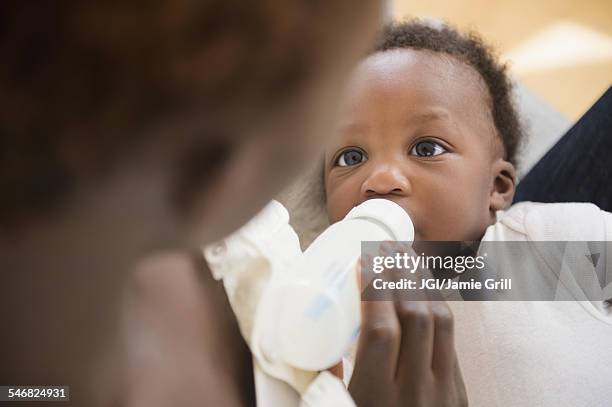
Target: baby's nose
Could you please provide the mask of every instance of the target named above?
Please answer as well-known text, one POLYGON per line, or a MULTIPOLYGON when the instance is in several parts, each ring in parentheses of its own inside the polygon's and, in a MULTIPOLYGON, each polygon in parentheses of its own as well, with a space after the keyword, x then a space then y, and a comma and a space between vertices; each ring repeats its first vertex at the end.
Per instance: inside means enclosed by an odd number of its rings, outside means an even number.
POLYGON ((385 165, 374 169, 364 181, 362 185, 362 196, 369 198, 378 195, 408 195, 410 192, 410 183, 408 178, 397 166, 385 165))

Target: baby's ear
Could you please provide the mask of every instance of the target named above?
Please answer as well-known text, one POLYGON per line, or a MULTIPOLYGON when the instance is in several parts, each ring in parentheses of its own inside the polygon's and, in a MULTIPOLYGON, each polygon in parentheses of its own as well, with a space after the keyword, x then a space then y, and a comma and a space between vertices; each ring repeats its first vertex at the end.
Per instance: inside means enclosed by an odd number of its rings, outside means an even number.
POLYGON ((505 209, 511 205, 514 196, 516 184, 516 171, 513 164, 501 158, 493 163, 492 170, 493 179, 490 196, 490 211, 496 211, 505 209))

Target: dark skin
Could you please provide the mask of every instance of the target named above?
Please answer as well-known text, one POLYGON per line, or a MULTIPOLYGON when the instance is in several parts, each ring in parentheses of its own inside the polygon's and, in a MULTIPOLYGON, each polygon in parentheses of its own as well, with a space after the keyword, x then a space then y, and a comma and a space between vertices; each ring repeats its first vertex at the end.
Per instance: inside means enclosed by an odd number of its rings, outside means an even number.
MULTIPOLYGON (((514 166, 503 158, 503 147, 496 134, 490 111, 486 89, 474 69, 450 57, 429 52, 404 49, 376 53, 361 63, 350 80, 336 135, 325 153, 325 183, 328 214, 331 222, 339 221, 355 206, 371 198, 386 198, 398 203, 410 214, 415 226, 415 240, 480 240, 486 228, 495 221, 495 212, 509 206, 513 197, 516 177, 514 166)), ((454 347, 453 317, 447 304, 441 301, 408 301, 399 299, 395 301, 363 302, 363 329, 359 342, 354 374, 349 388, 358 405, 406 406, 467 405, 467 399, 454 347)))
POLYGON ((487 226, 494 222, 495 212, 509 206, 513 197, 516 177, 514 166, 503 158, 503 147, 496 135, 485 91, 476 72, 453 58, 427 52, 403 49, 378 53, 368 58, 358 67, 349 86, 347 98, 336 137, 325 152, 325 180, 328 214, 332 222, 342 219, 351 208, 370 198, 383 197, 398 203, 409 213, 415 225, 416 240, 480 240, 487 226))
POLYGON ((214 280, 203 258, 196 253, 191 255, 166 252, 149 258, 138 265, 129 288, 125 319, 125 329, 128 347, 127 361, 129 386, 126 390, 127 405, 143 406, 158 405, 217 405, 238 406, 255 405, 255 398, 250 351, 241 336, 221 282, 214 280))
POLYGON ((358 406, 383 406, 388 407, 411 406, 467 406, 468 399, 454 348, 454 330, 452 313, 444 301, 409 301, 398 299, 394 301, 375 301, 362 303, 362 329, 358 344, 354 372, 349 385, 349 391, 358 406))

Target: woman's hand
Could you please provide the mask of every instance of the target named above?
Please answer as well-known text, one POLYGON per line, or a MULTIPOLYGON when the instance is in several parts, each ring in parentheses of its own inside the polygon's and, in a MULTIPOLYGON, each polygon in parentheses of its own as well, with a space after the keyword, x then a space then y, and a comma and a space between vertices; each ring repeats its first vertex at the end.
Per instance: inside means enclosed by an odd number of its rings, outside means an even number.
POLYGON ((394 407, 398 406, 423 407, 436 406, 464 406, 468 404, 466 392, 454 347, 454 325, 452 313, 446 302, 439 300, 414 301, 397 298, 385 301, 362 301, 362 331, 359 339, 354 372, 349 386, 349 390, 358 406, 394 407))
POLYGON ((358 406, 416 406, 464 406, 468 404, 465 388, 455 352, 453 334, 453 316, 447 304, 442 301, 374 301, 362 303, 362 332, 359 340, 354 372, 349 386, 349 390, 358 406))

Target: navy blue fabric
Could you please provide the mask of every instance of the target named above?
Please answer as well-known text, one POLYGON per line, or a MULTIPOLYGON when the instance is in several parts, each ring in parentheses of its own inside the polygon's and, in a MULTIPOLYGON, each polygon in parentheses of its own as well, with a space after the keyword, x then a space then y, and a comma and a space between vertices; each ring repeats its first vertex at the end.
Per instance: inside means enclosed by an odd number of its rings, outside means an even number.
POLYGON ((589 110, 545 155, 518 184, 514 202, 529 201, 550 203, 555 202, 590 202, 607 211, 612 212, 612 86, 589 110))

